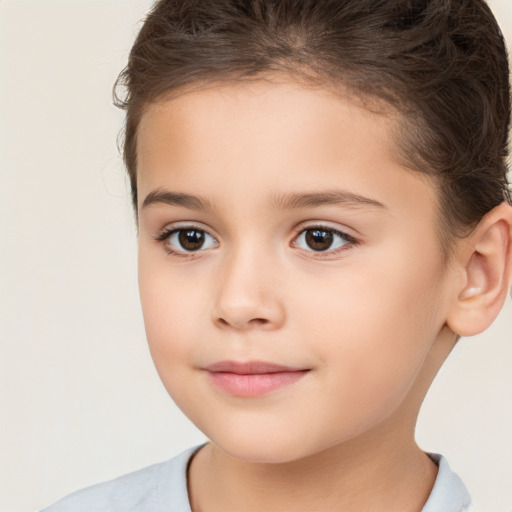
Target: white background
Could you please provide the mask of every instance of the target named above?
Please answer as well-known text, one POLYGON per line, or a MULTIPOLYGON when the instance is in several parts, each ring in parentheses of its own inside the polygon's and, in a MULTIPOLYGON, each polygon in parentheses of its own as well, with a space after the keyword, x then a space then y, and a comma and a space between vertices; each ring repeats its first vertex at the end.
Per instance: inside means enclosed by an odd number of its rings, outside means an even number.
MULTIPOLYGON (((167 458, 202 439, 202 435, 177 410, 160 384, 147 350, 137 293, 135 235, 127 182, 115 142, 124 115, 111 105, 111 86, 124 64, 139 21, 150 4, 149 0, 103 1, 0 1, 0 489, 0 512, 34 511, 69 492, 167 458)), ((418 439, 423 449, 443 453, 466 483, 484 512, 512 512, 512 306, 509 299, 495 326, 485 334, 462 341, 441 372, 427 398, 418 425, 418 439)), ((512 47, 512 0, 497 0, 490 2, 512 47)))

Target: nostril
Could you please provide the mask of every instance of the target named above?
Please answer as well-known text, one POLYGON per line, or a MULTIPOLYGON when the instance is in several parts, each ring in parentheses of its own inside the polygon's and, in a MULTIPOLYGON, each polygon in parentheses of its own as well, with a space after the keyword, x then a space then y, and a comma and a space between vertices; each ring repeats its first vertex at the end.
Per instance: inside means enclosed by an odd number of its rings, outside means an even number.
POLYGON ((257 318, 250 320, 249 324, 262 325, 267 324, 269 321, 267 319, 261 318, 257 318))
POLYGON ((221 327, 233 327, 239 329, 247 329, 260 327, 265 326, 271 322, 268 319, 262 318, 254 318, 247 321, 243 319, 234 318, 230 320, 226 320, 225 318, 219 317, 216 321, 217 325, 221 327))
POLYGON ((230 324, 223 318, 219 318, 218 317, 217 322, 223 326, 227 326, 230 324))

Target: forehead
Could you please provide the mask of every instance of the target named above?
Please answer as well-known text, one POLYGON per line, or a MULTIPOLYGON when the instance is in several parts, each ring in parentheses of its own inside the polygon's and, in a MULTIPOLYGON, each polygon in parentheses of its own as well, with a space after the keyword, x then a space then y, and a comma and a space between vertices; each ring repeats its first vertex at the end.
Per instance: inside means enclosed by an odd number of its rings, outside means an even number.
POLYGON ((301 81, 287 75, 277 74, 249 80, 216 83, 200 86, 190 86, 167 95, 163 100, 152 103, 144 111, 138 130, 138 143, 139 155, 148 142, 157 142, 158 134, 167 137, 173 125, 179 124, 179 133, 173 133, 174 140, 187 141, 200 126, 208 136, 206 143, 215 135, 240 144, 247 142, 239 137, 246 133, 250 122, 251 135, 262 135, 262 130, 268 135, 266 143, 277 139, 282 143, 286 137, 322 135, 322 131, 334 136, 341 125, 357 125, 390 149, 390 158, 395 151, 391 140, 394 132, 401 124, 401 117, 397 111, 383 101, 356 95, 349 89, 339 87, 335 89, 310 82, 301 81), (245 132, 239 133, 236 129, 245 123, 245 132), (221 121, 223 131, 213 130, 221 121))
POLYGON ((245 191, 245 195, 260 193, 285 193, 295 188, 310 189, 340 186, 354 193, 379 194, 390 203, 418 202, 411 197, 416 193, 429 203, 427 210, 432 212, 433 188, 425 177, 401 166, 395 139, 401 118, 389 108, 376 111, 353 95, 282 78, 218 84, 185 91, 170 99, 153 104, 144 112, 138 132, 138 184, 140 201, 156 188, 169 185, 174 189, 190 187, 207 195, 220 190, 227 195, 232 191, 245 191))

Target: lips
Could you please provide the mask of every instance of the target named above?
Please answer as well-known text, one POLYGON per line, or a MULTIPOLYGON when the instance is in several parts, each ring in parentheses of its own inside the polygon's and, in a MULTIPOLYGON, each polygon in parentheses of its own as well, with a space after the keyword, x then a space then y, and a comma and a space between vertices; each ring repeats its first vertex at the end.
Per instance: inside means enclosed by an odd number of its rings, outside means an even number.
POLYGON ((230 361, 221 361, 212 364, 204 368, 208 374, 211 383, 218 389, 233 396, 248 398, 262 396, 292 384, 303 378, 310 370, 290 367, 262 361, 251 361, 242 363, 230 361))

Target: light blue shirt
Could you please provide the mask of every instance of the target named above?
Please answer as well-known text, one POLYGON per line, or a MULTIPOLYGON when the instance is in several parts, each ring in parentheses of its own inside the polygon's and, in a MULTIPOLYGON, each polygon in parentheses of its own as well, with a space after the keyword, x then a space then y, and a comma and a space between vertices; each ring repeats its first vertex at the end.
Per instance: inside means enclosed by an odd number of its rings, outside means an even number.
MULTIPOLYGON (((71 494, 40 512, 191 512, 187 489, 187 466, 191 457, 200 447, 194 447, 167 461, 150 466, 107 482, 94 485, 71 494)), ((421 512, 469 512, 471 507, 471 499, 465 486, 461 480, 450 468, 446 460, 441 455, 429 455, 439 466, 438 474, 430 496, 421 512)))

